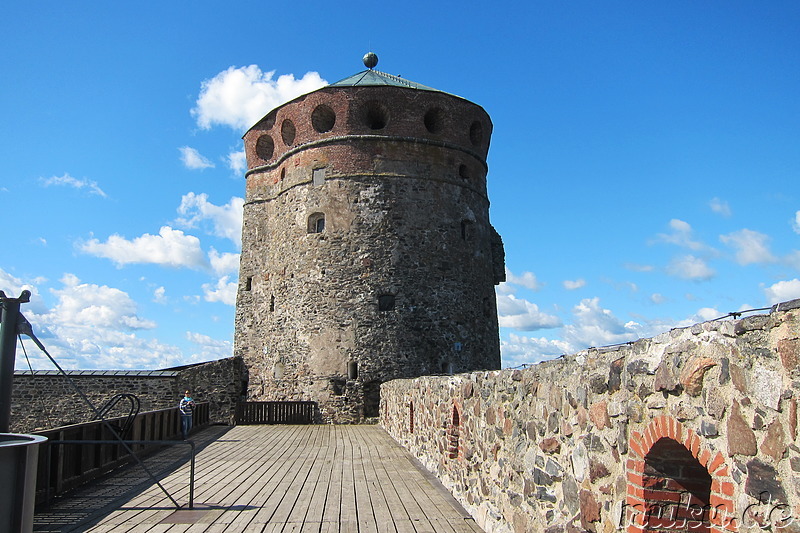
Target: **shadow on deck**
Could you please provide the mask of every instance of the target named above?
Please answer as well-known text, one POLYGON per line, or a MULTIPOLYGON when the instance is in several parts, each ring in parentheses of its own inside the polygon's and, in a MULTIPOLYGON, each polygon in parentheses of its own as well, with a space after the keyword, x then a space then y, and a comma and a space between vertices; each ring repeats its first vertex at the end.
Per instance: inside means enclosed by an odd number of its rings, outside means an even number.
MULTIPOLYGON (((198 451, 193 509, 176 510, 166 495, 136 466, 127 467, 76 491, 36 513, 34 531, 41 532, 91 531, 96 532, 305 532, 482 532, 464 510, 435 479, 421 469, 413 458, 377 426, 318 426, 266 426, 208 427, 194 436, 198 451)), ((172 447, 147 458, 145 462, 175 499, 185 506, 189 498, 189 457, 186 448, 172 447)))

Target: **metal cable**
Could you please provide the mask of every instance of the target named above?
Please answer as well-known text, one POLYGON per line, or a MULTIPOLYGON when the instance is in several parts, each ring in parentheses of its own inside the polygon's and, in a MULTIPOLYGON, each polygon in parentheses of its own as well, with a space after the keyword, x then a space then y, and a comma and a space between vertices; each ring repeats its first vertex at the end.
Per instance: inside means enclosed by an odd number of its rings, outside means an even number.
POLYGON ((110 432, 113 436, 137 462, 149 477, 175 505, 176 509, 180 509, 182 507, 163 486, 105 418, 101 414, 85 394, 55 360, 49 353, 33 332, 31 325, 20 312, 19 316, 18 333, 27 335, 49 359, 62 375, 81 397, 101 422, 110 432))

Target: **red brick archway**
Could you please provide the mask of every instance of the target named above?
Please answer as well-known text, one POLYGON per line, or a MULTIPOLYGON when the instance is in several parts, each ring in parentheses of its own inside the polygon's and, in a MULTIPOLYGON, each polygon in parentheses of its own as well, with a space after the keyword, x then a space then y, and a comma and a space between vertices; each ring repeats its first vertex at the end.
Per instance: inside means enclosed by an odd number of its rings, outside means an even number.
POLYGON ((641 533, 645 531, 689 531, 701 533, 737 532, 737 523, 734 517, 733 490, 729 469, 721 452, 713 450, 695 431, 684 427, 677 419, 669 416, 660 416, 652 420, 643 433, 633 432, 629 441, 630 456, 627 462, 627 493, 624 517, 627 522, 627 533, 641 533))

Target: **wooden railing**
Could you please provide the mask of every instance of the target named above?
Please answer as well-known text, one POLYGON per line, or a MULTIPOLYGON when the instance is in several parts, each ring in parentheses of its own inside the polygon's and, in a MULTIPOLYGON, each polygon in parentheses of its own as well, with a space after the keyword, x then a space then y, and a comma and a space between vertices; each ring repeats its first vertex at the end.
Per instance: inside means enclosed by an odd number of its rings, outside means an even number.
POLYGON ((267 402, 241 402, 237 404, 236 417, 236 423, 241 425, 256 424, 313 424, 316 407, 316 402, 308 401, 289 401, 283 402, 269 401, 267 402))
MULTIPOLYGON (((98 420, 86 423, 65 426, 35 433, 49 439, 39 449, 37 477, 37 505, 93 479, 134 459, 120 443, 88 444, 58 444, 58 441, 114 441, 115 437, 105 424, 98 420)), ((138 414, 128 435, 124 436, 124 440, 147 441, 169 440, 180 437, 180 415, 177 407, 138 414)), ((197 403, 193 415, 193 427, 201 427, 209 424, 209 403, 197 403)), ((155 451, 155 447, 142 444, 129 446, 138 456, 155 451)), ((120 417, 105 420, 114 427, 120 427, 126 418, 120 417)))

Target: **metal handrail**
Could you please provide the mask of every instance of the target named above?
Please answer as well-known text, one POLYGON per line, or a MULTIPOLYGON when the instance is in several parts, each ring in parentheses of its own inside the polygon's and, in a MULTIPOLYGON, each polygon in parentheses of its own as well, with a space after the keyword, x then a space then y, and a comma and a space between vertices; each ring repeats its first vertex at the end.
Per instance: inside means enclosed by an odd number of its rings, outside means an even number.
MULTIPOLYGON (((127 440, 123 441, 117 440, 56 440, 49 443, 51 445, 80 445, 119 444, 123 443, 129 445, 158 445, 162 446, 189 445, 191 449, 189 492, 189 499, 188 508, 193 510, 195 467, 196 445, 193 441, 188 440, 184 441, 164 440, 155 441, 151 440, 127 440)), ((49 455, 48 457, 48 470, 50 467, 49 455)), ((50 488, 48 485, 48 501, 49 497, 50 488)))

